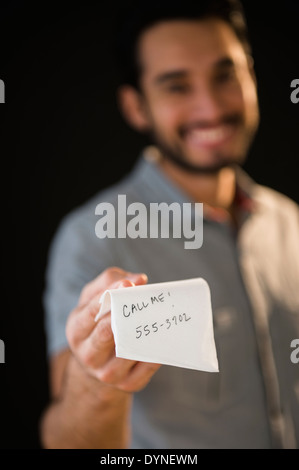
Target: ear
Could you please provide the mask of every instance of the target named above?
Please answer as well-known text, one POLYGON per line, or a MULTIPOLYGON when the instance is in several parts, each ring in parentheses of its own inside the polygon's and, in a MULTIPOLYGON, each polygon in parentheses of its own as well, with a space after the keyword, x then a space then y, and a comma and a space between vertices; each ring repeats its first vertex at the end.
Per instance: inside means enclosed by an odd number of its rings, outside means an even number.
POLYGON ((142 132, 149 129, 149 124, 147 116, 145 109, 144 99, 138 90, 133 87, 129 85, 123 85, 117 90, 118 103, 121 111, 127 123, 137 130, 142 132))

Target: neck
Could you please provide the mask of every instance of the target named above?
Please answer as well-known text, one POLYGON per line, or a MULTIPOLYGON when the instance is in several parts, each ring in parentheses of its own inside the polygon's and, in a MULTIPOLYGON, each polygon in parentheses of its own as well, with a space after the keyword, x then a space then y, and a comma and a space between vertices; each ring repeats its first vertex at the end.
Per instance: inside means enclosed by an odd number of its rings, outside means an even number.
POLYGON ((168 177, 184 190, 185 193, 195 202, 202 202, 210 205, 214 207, 219 207, 228 210, 230 209, 235 196, 236 178, 235 169, 232 167, 228 167, 221 169, 217 174, 193 174, 178 167, 167 159, 162 159, 160 162, 162 170, 166 173, 168 177))

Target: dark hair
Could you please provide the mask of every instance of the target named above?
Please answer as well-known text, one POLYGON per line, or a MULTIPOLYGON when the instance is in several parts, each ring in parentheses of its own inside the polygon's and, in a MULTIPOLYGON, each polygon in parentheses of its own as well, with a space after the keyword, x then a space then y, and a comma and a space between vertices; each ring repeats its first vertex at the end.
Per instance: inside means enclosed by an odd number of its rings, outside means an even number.
POLYGON ((147 1, 141 0, 133 1, 131 7, 119 12, 115 42, 118 77, 118 84, 127 83, 139 89, 139 80, 140 70, 137 58, 137 50, 138 40, 140 36, 144 31, 158 22, 165 20, 178 19, 204 19, 214 17, 222 19, 229 24, 244 47, 246 53, 251 54, 251 49, 248 37, 247 26, 242 4, 237 0, 153 0, 147 1))

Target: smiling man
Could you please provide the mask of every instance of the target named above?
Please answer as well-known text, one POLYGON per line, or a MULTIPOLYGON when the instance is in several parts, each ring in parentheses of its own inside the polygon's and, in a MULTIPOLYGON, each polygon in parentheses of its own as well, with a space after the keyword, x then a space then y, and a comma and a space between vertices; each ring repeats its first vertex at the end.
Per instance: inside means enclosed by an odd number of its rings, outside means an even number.
POLYGON ((181 164, 185 168, 198 173, 217 173, 222 167, 243 161, 258 123, 258 112, 256 90, 251 60, 246 54, 243 47, 229 26, 221 19, 209 19, 204 22, 176 20, 157 24, 144 33, 139 41, 140 85, 142 97, 136 95, 134 89, 126 89, 125 93, 135 94, 130 105, 135 107, 140 98, 144 103, 143 116, 138 120, 132 116, 132 121, 139 129, 149 129, 162 152, 177 164, 181 164))
POLYGON ((151 136, 154 147, 146 149, 132 173, 117 185, 99 194, 68 216, 62 223, 53 243, 50 255, 45 302, 51 375, 52 401, 44 414, 41 425, 41 436, 45 447, 98 448, 281 448, 298 446, 299 438, 298 368, 290 361, 290 342, 299 332, 298 310, 299 249, 298 206, 286 197, 270 189, 256 184, 241 170, 259 123, 259 114, 255 76, 242 9, 238 1, 160 2, 131 11, 119 30, 119 56, 121 75, 118 97, 124 117, 135 129, 151 136), (198 277, 206 278, 211 288, 215 336, 220 372, 215 374, 116 358, 109 313, 96 324, 94 320, 99 308, 98 301, 105 289, 198 277), (96 239, 94 212, 96 205, 104 201, 116 206, 119 194, 125 194, 128 202, 180 204, 201 201, 204 205, 204 243, 198 250, 186 250, 182 239, 142 238, 96 239))
POLYGON ((234 195, 234 165, 244 162, 248 149, 258 125, 259 115, 255 79, 251 57, 247 53, 234 32, 226 22, 212 17, 203 21, 175 19, 167 22, 159 22, 144 32, 139 39, 136 61, 139 67, 139 89, 124 85, 120 90, 121 103, 128 121, 140 131, 148 131, 162 153, 161 165, 166 173, 197 200, 207 202, 228 208, 234 195))

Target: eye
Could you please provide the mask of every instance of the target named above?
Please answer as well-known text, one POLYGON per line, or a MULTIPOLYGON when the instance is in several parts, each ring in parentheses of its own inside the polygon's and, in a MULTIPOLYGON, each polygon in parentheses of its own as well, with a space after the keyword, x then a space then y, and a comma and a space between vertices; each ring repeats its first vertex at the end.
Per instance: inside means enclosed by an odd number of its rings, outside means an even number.
POLYGON ((236 76, 235 71, 234 69, 227 69, 229 70, 222 71, 216 74, 215 79, 216 83, 223 84, 230 82, 234 80, 236 76))
POLYGON ((187 93, 189 89, 188 85, 184 84, 172 84, 168 86, 167 90, 172 93, 187 93))

